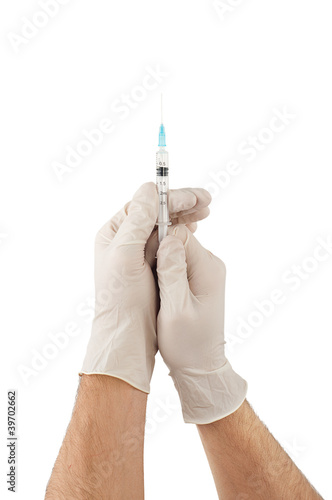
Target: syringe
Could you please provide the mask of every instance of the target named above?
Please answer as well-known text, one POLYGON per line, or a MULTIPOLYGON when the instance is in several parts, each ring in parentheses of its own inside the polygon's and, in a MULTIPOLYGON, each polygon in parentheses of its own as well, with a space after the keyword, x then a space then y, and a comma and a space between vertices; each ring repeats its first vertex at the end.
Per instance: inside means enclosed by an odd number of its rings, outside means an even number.
POLYGON ((156 180, 159 197, 159 210, 157 226, 158 224, 158 238, 160 243, 163 238, 167 236, 167 226, 171 224, 169 218, 168 203, 167 196, 169 185, 168 170, 169 172, 168 153, 165 149, 166 144, 165 129, 163 124, 162 101, 162 95, 161 98, 161 123, 159 133, 159 144, 158 142, 159 149, 156 154, 156 180))

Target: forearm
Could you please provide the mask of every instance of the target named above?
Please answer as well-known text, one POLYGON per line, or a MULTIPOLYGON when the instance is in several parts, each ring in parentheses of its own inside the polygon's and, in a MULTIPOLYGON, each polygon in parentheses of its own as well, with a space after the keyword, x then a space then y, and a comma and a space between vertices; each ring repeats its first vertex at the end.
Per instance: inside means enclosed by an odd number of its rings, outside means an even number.
POLYGON ((68 429, 53 470, 47 489, 45 500, 75 499, 79 498, 83 500, 106 499, 116 498, 122 500, 134 498, 138 500, 144 498, 143 463, 143 453, 145 418, 147 395, 119 379, 102 375, 82 375, 76 403, 68 429))
POLYGON ((226 500, 232 500, 241 495, 248 500, 281 500, 294 500, 294 498, 300 498, 304 500, 317 500, 322 498, 309 483, 305 477, 255 414, 246 400, 238 410, 229 416, 214 423, 197 426, 210 464, 219 496, 226 500))

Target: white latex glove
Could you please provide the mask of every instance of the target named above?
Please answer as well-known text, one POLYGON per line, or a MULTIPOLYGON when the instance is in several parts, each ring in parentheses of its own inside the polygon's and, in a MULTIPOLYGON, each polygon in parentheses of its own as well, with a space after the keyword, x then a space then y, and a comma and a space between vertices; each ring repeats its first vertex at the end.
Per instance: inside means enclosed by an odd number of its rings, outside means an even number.
MULTIPOLYGON (((122 379, 138 389, 148 393, 150 389, 150 381, 154 365, 154 358, 157 350, 156 329, 156 319, 159 300, 155 281, 150 264, 155 265, 158 242, 155 228, 158 212, 158 197, 155 183, 146 183, 138 190, 131 201, 106 224, 97 234, 95 246, 95 317, 93 322, 92 331, 86 354, 80 374, 103 374, 122 379)), ((191 229, 195 230, 195 221, 207 216, 209 212, 208 205, 212 199, 206 190, 200 189, 184 189, 169 192, 169 207, 172 221, 188 224, 191 229)))
POLYGON ((244 401, 247 389, 247 382, 234 372, 224 353, 224 297, 226 268, 222 261, 204 248, 184 225, 179 225, 162 241, 157 254, 157 270, 161 301, 157 324, 158 347, 163 358, 169 369, 181 401, 184 420, 189 423, 204 424, 218 420, 234 412, 244 401))

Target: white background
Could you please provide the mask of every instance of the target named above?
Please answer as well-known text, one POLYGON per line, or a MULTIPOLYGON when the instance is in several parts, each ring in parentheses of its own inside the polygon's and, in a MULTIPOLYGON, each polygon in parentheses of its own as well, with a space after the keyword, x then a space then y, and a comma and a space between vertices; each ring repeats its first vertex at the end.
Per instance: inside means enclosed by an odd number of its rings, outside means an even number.
MULTIPOLYGON (((71 414, 80 369, 89 336, 93 291, 93 246, 95 233, 132 195, 141 183, 155 179, 154 163, 159 121, 159 98, 163 91, 172 187, 196 186, 209 187, 214 196, 210 217, 201 223, 196 234, 203 244, 225 261, 227 268, 226 329, 233 342, 240 319, 245 321, 256 308, 255 302, 269 299, 272 289, 281 289, 285 300, 247 338, 228 347, 228 355, 235 368, 249 383, 248 401, 325 499, 332 499, 331 471, 331 296, 332 254, 320 263, 311 261, 318 239, 332 237, 331 216, 331 87, 331 2, 251 0, 223 2, 235 5, 223 17, 210 0, 151 0, 116 2, 72 0, 61 6, 53 19, 38 17, 41 8, 36 0, 18 0, 1 4, 1 160, 0 209, 1 403, 1 497, 6 499, 6 391, 11 388, 18 390, 18 499, 41 499, 71 414), (114 121, 114 130, 59 182, 52 164, 65 161, 66 151, 84 139, 83 130, 95 129, 104 117, 114 121), (25 384, 17 368, 21 365, 31 367, 34 349, 41 353, 50 340, 49 333, 61 332, 72 321, 81 331, 25 384), (285 108, 294 116, 278 134, 265 131, 276 111, 285 108), (20 36, 27 17, 46 24, 14 49, 13 33, 20 36), (139 91, 148 69, 159 67, 166 74, 153 90, 139 91), (213 181, 232 159, 238 162, 238 174, 221 188, 213 181), (240 144, 259 134, 266 141, 251 159, 239 151, 240 144), (133 107, 125 118, 111 106, 129 94, 133 107), (310 269, 298 283, 288 282, 294 265, 310 269)), ((217 499, 211 475, 195 427, 183 423, 179 408, 154 411, 161 405, 179 406, 177 396, 165 366, 158 356, 149 403, 145 460, 146 499, 217 499)))

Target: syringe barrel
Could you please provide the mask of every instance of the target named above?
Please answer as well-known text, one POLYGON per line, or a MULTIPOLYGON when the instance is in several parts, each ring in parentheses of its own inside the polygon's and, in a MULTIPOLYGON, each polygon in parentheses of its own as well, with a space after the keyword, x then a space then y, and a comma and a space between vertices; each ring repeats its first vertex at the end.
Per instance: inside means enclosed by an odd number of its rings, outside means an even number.
POLYGON ((158 229, 159 243, 167 234, 167 227, 170 223, 169 219, 169 215, 167 195, 169 186, 168 167, 168 153, 162 146, 158 151, 156 155, 156 182, 158 191, 159 199, 158 229))

